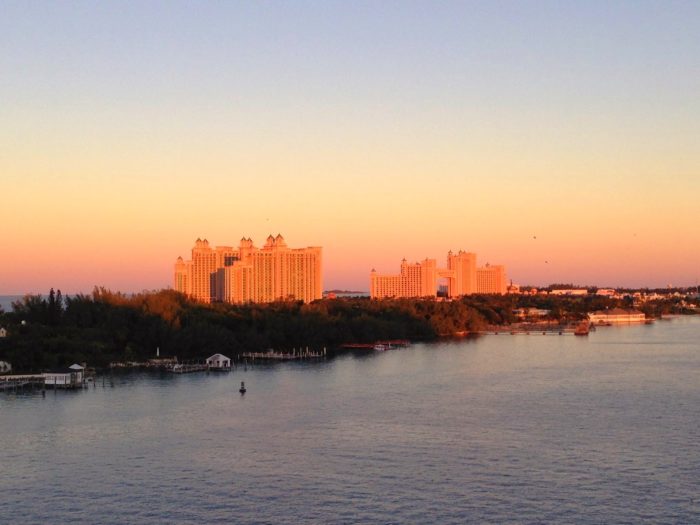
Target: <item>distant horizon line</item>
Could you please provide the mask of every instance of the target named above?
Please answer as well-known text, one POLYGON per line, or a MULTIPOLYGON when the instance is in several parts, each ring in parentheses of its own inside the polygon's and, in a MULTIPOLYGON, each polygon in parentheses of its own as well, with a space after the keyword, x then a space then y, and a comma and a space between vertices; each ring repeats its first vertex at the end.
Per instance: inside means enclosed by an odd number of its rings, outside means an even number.
MULTIPOLYGON (((648 286, 612 286, 590 285, 579 285, 577 284, 568 286, 563 283, 552 283, 545 285, 518 285, 520 289, 537 289, 539 290, 557 287, 553 289, 589 289, 593 288, 600 289, 627 290, 679 290, 683 289, 690 290, 694 288, 700 291, 700 287, 698 284, 686 285, 648 286)), ((158 288, 142 289, 138 291, 126 291, 114 289, 105 286, 95 285, 90 291, 74 291, 64 292, 61 288, 55 287, 53 288, 55 292, 61 291, 61 294, 70 296, 91 294, 95 288, 103 288, 111 292, 129 295, 158 292, 166 290, 174 290, 171 286, 158 288)), ((26 292, 12 293, 0 292, 0 297, 23 297, 29 295, 34 296, 50 294, 51 287, 47 290, 39 292, 26 292)), ((323 294, 334 293, 361 294, 369 295, 369 291, 334 288, 323 290, 323 294)))

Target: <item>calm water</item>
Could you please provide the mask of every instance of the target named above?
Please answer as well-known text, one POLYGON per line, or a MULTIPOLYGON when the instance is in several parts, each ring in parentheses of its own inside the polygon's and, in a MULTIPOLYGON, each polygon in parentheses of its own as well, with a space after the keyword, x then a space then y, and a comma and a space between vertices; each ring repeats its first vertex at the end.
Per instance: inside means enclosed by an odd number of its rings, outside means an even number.
POLYGON ((82 392, 18 396, 0 394, 0 521, 31 523, 62 522, 117 523, 565 523, 699 523, 700 511, 700 318, 683 318, 647 326, 602 329, 585 339, 572 336, 487 336, 475 341, 428 345, 362 356, 348 355, 318 364, 285 364, 222 375, 121 375, 82 392), (242 398, 236 390, 243 379, 249 392, 242 398))

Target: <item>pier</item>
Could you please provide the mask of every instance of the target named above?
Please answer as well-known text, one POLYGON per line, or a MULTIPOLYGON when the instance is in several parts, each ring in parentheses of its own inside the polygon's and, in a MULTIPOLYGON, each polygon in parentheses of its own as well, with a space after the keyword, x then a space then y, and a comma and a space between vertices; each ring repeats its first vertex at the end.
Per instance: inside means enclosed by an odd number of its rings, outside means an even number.
POLYGON ((479 335, 540 335, 544 336, 549 335, 567 335, 565 334, 574 335, 574 328, 563 328, 559 330, 552 329, 548 330, 528 330, 520 329, 516 330, 506 329, 489 330, 474 332, 472 333, 479 335))
POLYGON ((189 373, 203 371, 209 371, 209 365, 205 363, 183 363, 179 364, 176 364, 169 368, 167 368, 168 371, 179 374, 185 373, 189 373))
POLYGON ((28 374, 26 375, 6 375, 0 376, 0 391, 11 392, 23 391, 27 389, 33 390, 38 389, 45 390, 45 379, 43 375, 39 374, 28 374))
POLYGON ((346 349, 358 349, 358 350, 362 349, 371 350, 375 349, 375 347, 380 346, 391 348, 407 347, 411 344, 409 340, 401 339, 397 339, 393 340, 385 340, 377 341, 373 343, 347 343, 340 345, 341 348, 346 349))
POLYGON ((85 388, 88 381, 94 382, 94 373, 89 374, 87 377, 74 371, 63 373, 50 372, 39 374, 30 374, 4 375, 0 376, 0 391, 10 392, 14 392, 39 389, 43 391, 49 388, 56 390, 59 389, 67 389, 72 390, 85 388))
POLYGON ((321 351, 313 351, 308 349, 308 346, 305 350, 299 349, 298 352, 295 348, 290 352, 277 352, 273 350, 269 350, 265 352, 252 352, 244 353, 240 356, 245 359, 257 360, 275 360, 282 361, 321 358, 326 357, 326 347, 321 351))
POLYGON ((489 327, 485 330, 472 333, 480 335, 577 335, 588 335, 591 328, 588 322, 582 322, 575 325, 554 325, 550 324, 542 325, 525 325, 495 326, 489 327))

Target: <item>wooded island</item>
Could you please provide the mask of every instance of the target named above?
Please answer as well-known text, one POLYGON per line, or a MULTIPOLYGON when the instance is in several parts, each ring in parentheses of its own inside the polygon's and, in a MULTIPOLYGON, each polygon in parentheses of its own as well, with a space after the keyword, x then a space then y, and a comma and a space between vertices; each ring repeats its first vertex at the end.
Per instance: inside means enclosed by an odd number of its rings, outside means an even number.
MULTIPOLYGON (((153 357, 158 347, 161 357, 176 356, 181 360, 200 359, 218 351, 237 359, 242 353, 272 348, 279 350, 308 347, 319 349, 326 346, 330 353, 347 343, 371 343, 378 340, 403 339, 414 341, 430 341, 438 338, 479 332, 491 326, 502 326, 520 321, 517 311, 530 308, 540 311, 538 322, 563 323, 585 319, 588 312, 613 308, 632 308, 633 297, 617 299, 593 295, 577 297, 546 295, 472 295, 449 301, 430 299, 399 299, 339 298, 318 300, 307 304, 295 301, 238 305, 220 303, 204 304, 188 300, 184 295, 171 290, 164 290, 128 295, 96 287, 92 294, 66 297, 52 290, 48 296, 29 295, 14 303, 11 312, 0 312, 0 327, 6 328, 7 336, 0 339, 0 360, 11 362, 15 372, 39 371, 71 363, 85 362, 94 367, 106 367, 113 361, 143 361, 153 357)), ((676 313, 694 313, 682 297, 669 297, 634 306, 650 317, 676 313)))

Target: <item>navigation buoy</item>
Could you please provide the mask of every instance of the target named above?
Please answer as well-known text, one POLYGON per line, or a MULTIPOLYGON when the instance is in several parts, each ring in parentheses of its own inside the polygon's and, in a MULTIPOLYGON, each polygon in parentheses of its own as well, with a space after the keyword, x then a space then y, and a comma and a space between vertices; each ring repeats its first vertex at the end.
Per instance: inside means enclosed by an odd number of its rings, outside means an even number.
POLYGON ((245 394, 246 390, 246 388, 244 382, 242 381, 240 386, 239 391, 241 394, 245 394))

